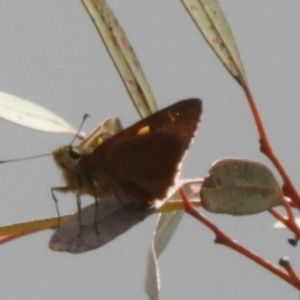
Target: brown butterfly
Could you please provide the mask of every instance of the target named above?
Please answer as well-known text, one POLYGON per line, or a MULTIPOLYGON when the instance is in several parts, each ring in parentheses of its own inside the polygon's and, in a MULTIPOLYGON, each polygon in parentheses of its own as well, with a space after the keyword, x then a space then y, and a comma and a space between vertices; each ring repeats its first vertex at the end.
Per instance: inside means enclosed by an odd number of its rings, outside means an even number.
POLYGON ((53 152, 54 159, 62 171, 66 186, 61 188, 52 188, 52 194, 55 199, 54 191, 71 191, 75 193, 79 202, 80 195, 92 195, 97 201, 103 198, 118 198, 123 204, 136 204, 146 207, 153 203, 156 199, 162 199, 166 197, 168 189, 174 182, 178 173, 181 161, 192 140, 197 128, 202 110, 202 102, 198 99, 187 99, 176 103, 157 112, 127 128, 122 130, 118 119, 109 119, 101 126, 96 129, 76 147, 64 146, 53 152))

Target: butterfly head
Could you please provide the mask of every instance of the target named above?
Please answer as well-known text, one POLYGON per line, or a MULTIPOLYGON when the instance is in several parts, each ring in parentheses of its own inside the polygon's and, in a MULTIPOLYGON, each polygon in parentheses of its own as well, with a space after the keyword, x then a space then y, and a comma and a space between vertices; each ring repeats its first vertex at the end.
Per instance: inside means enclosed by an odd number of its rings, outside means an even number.
POLYGON ((80 160, 82 155, 81 154, 78 150, 77 148, 70 146, 65 146, 58 149, 53 152, 53 157, 55 161, 62 171, 66 172, 71 171, 75 169, 80 160))

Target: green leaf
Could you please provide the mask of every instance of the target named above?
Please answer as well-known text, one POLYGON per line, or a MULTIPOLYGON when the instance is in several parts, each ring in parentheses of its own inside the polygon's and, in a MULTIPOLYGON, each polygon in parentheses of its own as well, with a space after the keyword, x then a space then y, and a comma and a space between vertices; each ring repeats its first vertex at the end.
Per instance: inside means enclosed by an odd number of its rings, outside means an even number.
POLYGON ((241 159, 224 159, 214 163, 209 172, 209 176, 205 178, 200 191, 201 204, 207 210, 214 213, 221 213, 235 215, 246 215, 261 212, 282 204, 283 194, 279 185, 271 171, 264 165, 258 162, 241 159))

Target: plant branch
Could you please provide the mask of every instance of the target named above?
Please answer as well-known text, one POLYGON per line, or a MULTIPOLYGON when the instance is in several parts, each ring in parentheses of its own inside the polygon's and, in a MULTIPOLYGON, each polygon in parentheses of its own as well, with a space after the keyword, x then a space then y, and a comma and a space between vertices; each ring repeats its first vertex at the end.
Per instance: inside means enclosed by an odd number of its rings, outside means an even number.
POLYGON ((210 229, 216 234, 216 242, 224 245, 238 252, 252 260, 271 272, 284 280, 292 285, 296 288, 300 290, 300 283, 298 279, 296 280, 294 276, 291 276, 289 272, 285 272, 281 269, 263 258, 257 254, 252 252, 240 244, 233 240, 228 236, 201 214, 197 211, 195 209, 182 189, 180 189, 180 194, 183 200, 185 207, 186 212, 201 222, 210 229))
POLYGON ((253 97, 250 90, 247 85, 243 87, 251 110, 259 133, 260 141, 260 148, 261 152, 265 154, 271 161, 277 169, 281 176, 284 182, 283 191, 286 196, 290 197, 300 211, 300 197, 295 187, 287 173, 277 157, 274 152, 269 141, 267 134, 265 130, 258 110, 253 97))

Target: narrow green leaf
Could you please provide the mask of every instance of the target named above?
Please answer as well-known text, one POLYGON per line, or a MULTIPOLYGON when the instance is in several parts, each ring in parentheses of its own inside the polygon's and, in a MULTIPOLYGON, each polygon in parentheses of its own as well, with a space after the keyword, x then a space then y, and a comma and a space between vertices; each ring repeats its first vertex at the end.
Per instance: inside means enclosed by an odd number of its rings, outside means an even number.
POLYGON ((81 0, 91 17, 120 75, 131 98, 137 110, 141 117, 145 117, 156 111, 157 107, 155 101, 140 64, 129 41, 119 23, 105 0, 81 0))
MULTIPOLYGON (((144 288, 150 300, 158 300, 160 297, 160 279, 158 263, 158 259, 162 252, 164 251, 175 232, 178 226, 182 219, 184 212, 182 211, 176 211, 174 212, 164 213, 160 214, 157 223, 156 227, 151 244, 148 251, 147 262, 147 268, 144 285, 144 288)), ((172 191, 167 201, 181 198, 177 190, 182 187, 188 195, 191 191, 189 183, 185 184, 181 181, 176 184, 176 187, 172 188, 172 191)))
POLYGON ((242 86, 245 86, 246 80, 245 73, 243 67, 234 38, 233 34, 224 14, 217 0, 181 0, 190 15, 206 40, 212 49, 229 72, 242 86))
POLYGON ((90 251, 103 246, 119 236, 155 212, 155 208, 151 207, 141 210, 141 206, 133 204, 125 205, 118 198, 102 198, 97 205, 97 209, 95 209, 95 204, 88 205, 80 211, 81 217, 80 235, 79 231, 78 212, 70 217, 57 228, 51 238, 49 245, 50 249, 56 251, 64 251, 75 254, 90 251), (95 221, 99 235, 95 229, 95 221), (97 214, 95 218, 95 210, 97 214))
POLYGON ((148 251, 147 262, 147 270, 145 279, 144 288, 150 300, 156 300, 160 299, 160 277, 158 263, 158 258, 163 251, 167 246, 182 219, 184 212, 182 211, 178 211, 176 212, 165 213, 159 214, 158 220, 154 234, 154 236, 148 251))

